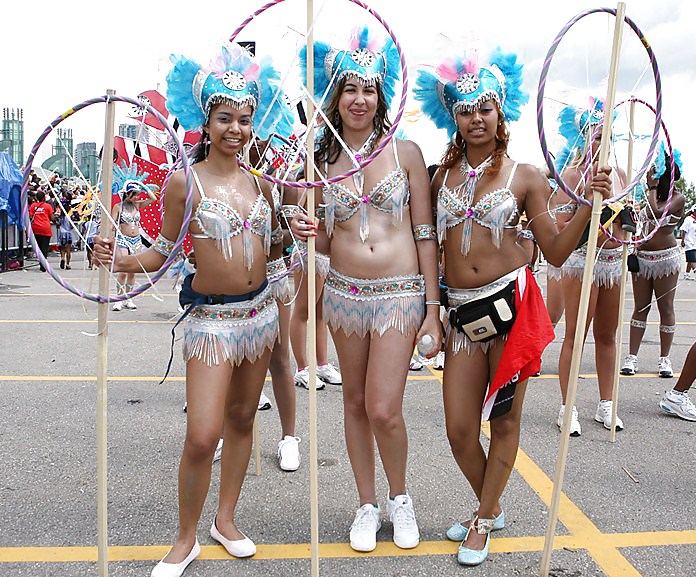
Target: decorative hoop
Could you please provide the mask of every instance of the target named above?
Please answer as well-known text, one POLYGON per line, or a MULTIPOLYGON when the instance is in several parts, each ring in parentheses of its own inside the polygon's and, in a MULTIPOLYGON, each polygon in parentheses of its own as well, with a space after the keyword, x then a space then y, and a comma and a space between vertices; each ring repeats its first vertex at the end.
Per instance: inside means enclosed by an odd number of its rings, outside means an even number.
MULTIPOLYGON (((95 302, 101 303, 122 301, 137 296, 149 288, 160 279, 177 258, 183 244, 192 213, 193 181, 190 172, 189 160, 186 156, 183 144, 176 132, 159 112, 148 104, 129 97, 114 95, 105 95, 87 100, 71 108, 49 124, 39 137, 30 152, 23 174, 23 180, 21 192, 22 217, 28 231, 30 240, 41 264, 45 267, 50 276, 64 288, 79 297, 95 302), (29 175, 36 155, 41 145, 55 127, 80 110, 97 103, 108 103, 112 101, 125 102, 145 109, 156 116, 176 143, 186 181, 187 192, 186 196, 184 217, 180 233, 176 240, 172 251, 163 264, 150 278, 147 282, 134 288, 131 292, 115 296, 86 293, 72 285, 54 271, 39 249, 38 244, 32 230, 28 208, 28 193, 29 175)), ((111 191, 103 191, 102 194, 111 194, 111 191)))
MULTIPOLYGON (((591 202, 582 197, 577 195, 564 183, 555 167, 552 156, 548 148, 543 119, 543 98, 549 69, 554 55, 560 42, 572 26, 584 17, 594 13, 604 12, 616 16, 616 9, 606 8, 596 8, 581 12, 569 21, 557 35, 547 53, 539 79, 537 101, 537 122, 541 148, 552 178, 554 178, 563 191, 575 201, 590 206, 591 202)), ((655 83, 656 93, 655 122, 652 137, 646 159, 633 181, 620 193, 616 197, 604 200, 602 204, 606 205, 622 198, 632 190, 648 169, 658 141, 661 123, 662 99, 661 78, 653 50, 639 27, 626 15, 624 20, 636 34, 645 48, 650 61, 655 83)), ((605 119, 608 113, 605 109, 605 119)))
MULTIPOLYGON (((665 137, 666 145, 670 158, 670 187, 663 213, 657 222, 655 228, 648 234, 639 238, 628 240, 615 237, 611 232, 600 223, 600 227, 603 233, 609 238, 618 243, 637 246, 646 242, 652 238, 657 232, 669 215, 668 211, 674 192, 674 168, 675 166, 671 141, 665 123, 661 119, 660 124, 665 137)), ((634 97, 632 97, 616 104, 616 108, 630 102, 636 102, 644 105, 654 113, 657 114, 655 108, 644 100, 634 97)), ((631 189, 638 183, 634 180, 628 188, 631 189)), ((648 156, 648 161, 652 160, 652 156, 648 156)))
MULTIPOLYGON (((382 25, 393 40, 400 58, 402 79, 402 94, 398 110, 391 127, 378 147, 367 157, 359 161, 357 166, 342 174, 329 178, 324 181, 286 181, 264 173, 252 167, 240 159, 238 161, 241 167, 258 177, 279 185, 305 189, 323 186, 341 181, 359 171, 372 162, 389 143, 396 131, 405 109, 408 92, 408 77, 406 61, 400 45, 393 31, 379 14, 361 0, 348 0, 372 14, 382 25)), ((230 36, 229 41, 234 42, 239 33, 253 20, 268 9, 283 2, 285 0, 272 0, 256 11, 244 21, 230 36)))

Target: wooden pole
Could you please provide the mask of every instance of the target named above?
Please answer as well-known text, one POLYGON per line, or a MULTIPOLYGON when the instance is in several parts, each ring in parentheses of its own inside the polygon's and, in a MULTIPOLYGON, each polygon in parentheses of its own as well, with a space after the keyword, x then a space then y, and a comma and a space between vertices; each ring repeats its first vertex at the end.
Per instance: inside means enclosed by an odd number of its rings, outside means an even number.
MULTIPOLYGON (((623 342, 623 337, 624 309, 626 297, 627 270, 627 263, 629 248, 629 244, 624 244, 622 252, 622 269, 620 287, 620 297, 618 315, 618 323, 616 351, 615 357, 613 391, 612 416, 610 434, 610 442, 614 443, 616 438, 616 427, 618 406, 621 354, 623 342)), ((626 178, 626 183, 630 182, 632 177, 633 140, 635 117, 635 100, 631 100, 629 110, 629 133, 626 178)), ((632 233, 626 230, 624 237, 626 241, 630 241, 632 237, 632 233)))
MULTIPOLYGON (((557 521, 569 443, 571 417, 576 395, 591 290, 593 282, 594 264, 602 205, 602 197, 600 193, 594 192, 585 266, 584 270, 567 393, 566 398, 566 410, 564 416, 558 453, 547 529, 544 546, 540 573, 541 577, 548 577, 557 521)), ((611 133, 611 122, 614 106, 617 76, 625 9, 625 3, 619 2, 617 9, 611 60, 603 126, 602 131, 598 166, 606 165, 608 158, 611 133)))
MULTIPOLYGON (((311 542, 311 577, 319 577, 319 521, 318 498, 318 464, 317 411, 316 370, 317 366, 316 351, 316 266, 315 257, 316 251, 315 238, 310 236, 308 240, 307 271, 308 329, 309 377, 309 412, 310 458, 309 468, 310 478, 310 520, 311 542)), ((314 56, 313 33, 314 15, 313 0, 307 0, 306 24, 307 28, 307 62, 306 85, 308 91, 307 104, 307 118, 311 120, 314 116, 314 106, 312 100, 314 93, 314 56)), ((314 154, 314 131, 311 121, 308 127, 306 172, 305 176, 308 181, 313 181, 315 177, 314 154)), ((310 220, 315 221, 315 188, 307 188, 307 212, 310 220)))
MULTIPOLYGON (((108 302, 99 302, 98 307, 97 362, 97 515, 98 543, 98 577, 108 577, 108 531, 107 468, 107 384, 108 380, 107 367, 108 357, 107 353, 108 335, 108 302)), ((113 175, 113 158, 115 107, 115 101, 107 101, 106 106, 105 134, 102 155, 102 174, 101 199, 103 214, 100 225, 100 236, 105 237, 114 235, 109 216, 111 212, 111 194, 113 175)), ((99 267, 99 295, 109 295, 110 271, 104 266, 99 267)), ((116 91, 108 89, 107 96, 114 96, 116 91)))

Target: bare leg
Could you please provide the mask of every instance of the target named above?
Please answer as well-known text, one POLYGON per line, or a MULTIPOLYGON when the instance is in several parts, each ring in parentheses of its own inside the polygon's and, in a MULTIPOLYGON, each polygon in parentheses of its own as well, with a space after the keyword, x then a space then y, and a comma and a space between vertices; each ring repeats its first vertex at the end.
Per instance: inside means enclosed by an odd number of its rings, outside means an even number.
POLYGON ((349 337, 341 329, 332 333, 342 370, 343 381, 344 427, 348 454, 355 479, 361 506, 368 503, 377 504, 375 486, 375 470, 374 437, 366 409, 365 394, 370 337, 361 338, 353 334, 349 337))
MULTIPOLYGON (((634 309, 631 319, 643 323, 647 320, 651 305, 653 286, 651 279, 646 279, 634 273, 633 272, 632 277, 634 304, 634 309)), ((641 327, 630 325, 629 353, 633 355, 637 356, 645 331, 645 327, 641 327)))
POLYGON ((548 312, 553 326, 555 327, 562 317, 564 309, 564 303, 563 290, 561 281, 551 278, 547 276, 547 290, 546 303, 548 312))
POLYGON ((688 391, 696 378, 696 341, 691 347, 688 353, 679 378, 674 388, 675 391, 684 392, 688 391))
POLYGON ((267 371, 271 352, 267 351, 255 362, 243 361, 234 371, 231 384, 227 392, 225 403, 224 429, 225 441, 222 452, 219 497, 216 525, 221 534, 231 540, 243 539, 244 535, 237 528, 234 515, 251 454, 253 424, 257 411, 259 399, 267 371))
POLYGON ((281 440, 285 435, 295 436, 296 414, 296 395, 290 363, 289 334, 291 315, 290 308, 278 301, 280 333, 279 341, 275 345, 271 355, 269 367, 272 379, 273 392, 278 410, 281 426, 281 440))
POLYGON ((660 318, 661 329, 659 333, 660 341, 660 356, 664 357, 669 356, 674 336, 674 332, 662 330, 662 327, 674 327, 676 323, 674 308, 675 289, 678 283, 678 274, 674 274, 654 280, 654 290, 660 318))
POLYGON ((389 329, 381 337, 376 335, 371 338, 365 388, 365 407, 372 431, 375 437, 389 485, 389 497, 406 494, 406 472, 408 448, 408 439, 403 414, 403 399, 411 354, 416 333, 405 335, 394 329, 389 329))
POLYGON ((597 298, 595 312, 593 319, 593 331, 595 343, 595 357, 600 398, 602 400, 613 400, 613 384, 615 376, 616 342, 616 335, 618 323, 618 309, 620 298, 620 285, 609 288, 601 287, 597 298))
MULTIPOLYGON (((574 278, 564 277, 562 282, 565 302, 565 334, 559 359, 559 380, 563 404, 565 405, 570 373, 578 314, 579 310, 581 286, 581 280, 574 278)), ((591 291, 587 319, 585 327, 584 338, 586 338, 590 322, 594 314, 598 293, 598 287, 593 284, 591 291)))
POLYGON ((213 454, 223 427, 223 408, 233 369, 228 363, 211 368, 195 358, 188 361, 186 370, 187 426, 184 448, 179 467, 179 533, 176 542, 164 560, 168 563, 179 563, 189 554, 195 542, 197 526, 209 488, 213 454))

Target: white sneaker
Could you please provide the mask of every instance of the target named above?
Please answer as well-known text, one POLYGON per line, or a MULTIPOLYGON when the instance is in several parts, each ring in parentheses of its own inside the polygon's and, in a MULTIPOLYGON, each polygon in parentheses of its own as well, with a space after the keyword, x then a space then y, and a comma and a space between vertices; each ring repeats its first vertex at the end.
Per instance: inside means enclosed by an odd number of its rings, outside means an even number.
POLYGON ((637 362, 637 355, 627 354, 624 359, 624 362, 620 372, 623 375, 635 375, 638 367, 637 362))
POLYGON ((223 438, 220 438, 216 447, 213 458, 213 462, 215 462, 220 461, 222 453, 223 443, 223 438))
POLYGON ((415 548, 419 543, 420 537, 412 501, 409 495, 405 494, 403 495, 398 495, 393 499, 388 498, 387 501, 390 520, 392 521, 394 530, 393 539, 394 543, 400 548, 407 549, 415 548))
MULTIPOLYGON (((581 426, 578 419, 578 414, 577 410, 575 406, 573 406, 571 418, 570 429, 570 436, 575 437, 579 437, 581 434, 581 426)), ((561 405, 557 421, 557 425, 560 430, 562 430, 564 416, 565 410, 565 405, 561 405)))
POLYGON ((658 364, 658 371, 659 377, 664 378, 673 378, 673 373, 671 361, 669 357, 665 356, 666 357, 659 357, 658 364))
POLYGON ((134 303, 132 299, 127 299, 125 302, 125 308, 129 309, 130 310, 136 310, 137 308, 136 304, 134 303))
POLYGON ((418 371, 422 369, 424 365, 421 361, 414 357, 415 358, 411 358, 409 365, 409 370, 416 371, 418 371))
POLYGON ((436 356, 434 361, 433 364, 433 368, 437 370, 444 370, 445 355, 444 351, 440 351, 436 356))
POLYGON ((318 378, 328 384, 335 385, 342 385, 342 376, 338 369, 331 364, 330 362, 325 365, 318 365, 316 370, 318 378))
MULTIPOLYGON (((609 430, 611 429, 613 401, 609 400, 600 400, 597 407, 596 413, 594 418, 596 422, 602 423, 605 428, 609 430)), ((622 421, 617 414, 616 425, 616 430, 623 430, 624 426, 622 421)))
MULTIPOLYGON (((296 371, 294 377, 294 381, 296 386, 300 386, 304 388, 309 390, 309 370, 307 366, 304 369, 296 371)), ((325 388, 325 384, 323 380, 317 378, 315 384, 316 390, 321 390, 325 388)))
POLYGON ((376 533, 381 529, 380 512, 379 505, 365 504, 358 509, 356 513, 355 518, 350 530, 350 545, 353 550, 363 552, 373 551, 376 547, 376 533))
POLYGON ((280 468, 284 471, 295 471, 299 468, 300 462, 299 446, 300 438, 287 435, 278 443, 278 449, 277 453, 280 468))
POLYGON ((660 408, 665 412, 671 415, 690 421, 696 421, 696 408, 690 399, 687 392, 680 392, 675 390, 671 390, 666 392, 659 404, 660 408))
POLYGON ((262 392, 259 399, 258 408, 259 411, 262 411, 271 409, 272 405, 270 399, 262 392))
POLYGON ((123 301, 118 301, 112 306, 112 310, 117 312, 122 311, 124 305, 123 301))

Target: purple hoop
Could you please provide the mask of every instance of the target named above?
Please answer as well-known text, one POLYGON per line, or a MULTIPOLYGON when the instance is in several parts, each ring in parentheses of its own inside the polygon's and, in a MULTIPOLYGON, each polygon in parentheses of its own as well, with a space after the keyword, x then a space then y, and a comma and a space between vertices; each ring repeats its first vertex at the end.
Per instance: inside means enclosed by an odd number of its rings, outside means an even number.
MULTIPOLYGON (((600 227, 603 233, 609 238, 621 244, 632 245, 636 246, 645 243, 653 237, 668 217, 668 209, 673 196, 674 188, 674 168, 675 166, 671 141, 665 123, 661 120, 661 127, 664 134, 667 148, 669 152, 670 160, 670 187, 668 196, 663 213, 657 223, 657 225, 652 232, 645 236, 631 240, 620 239, 616 237, 600 223, 600 227)), ((644 105, 654 113, 656 114, 655 108, 644 100, 632 97, 616 104, 616 108, 629 102, 637 102, 644 105)), ((651 155, 648 160, 652 160, 651 155)))
POLYGON ((176 132, 158 111, 142 101, 123 96, 113 95, 105 95, 87 100, 73 107, 50 123, 38 138, 30 152, 23 174, 23 181, 21 191, 22 216, 32 244, 40 262, 54 280, 68 291, 81 298, 100 303, 116 302, 128 299, 140 294, 157 282, 178 257, 178 254, 182 247, 192 213, 193 183, 189 168, 189 161, 185 154, 182 142, 176 132), (39 249, 38 244, 32 230, 28 208, 28 193, 29 175, 36 155, 41 145, 55 127, 80 110, 97 103, 107 103, 111 101, 126 102, 144 109, 155 115, 176 142, 179 155, 182 160, 182 167, 185 175, 187 191, 184 216, 180 233, 175 242, 171 253, 160 268, 151 276, 149 280, 126 294, 114 296, 88 293, 81 291, 69 283, 54 271, 39 249))
MULTIPOLYGON (((264 173, 252 167, 240 159, 238 161, 241 167, 258 177, 279 185, 306 189, 316 187, 323 187, 326 183, 331 184, 341 181, 357 172, 372 162, 389 143, 396 131, 405 109, 408 92, 408 76, 405 58, 400 45, 392 30, 380 15, 361 0, 348 0, 365 9, 379 21, 393 40, 399 56, 402 69, 402 95, 397 113, 390 129, 376 149, 366 158, 359 161, 357 166, 343 174, 332 177, 324 181, 286 181, 264 173)), ((234 42, 239 33, 256 17, 270 8, 285 1, 283 0, 272 0, 256 11, 244 21, 232 34, 228 41, 234 42)))
MULTIPOLYGON (((552 156, 547 145, 543 121, 543 98, 549 69, 554 55, 560 42, 571 27, 581 19, 593 13, 604 12, 616 16, 616 9, 604 8, 596 8, 579 13, 564 26, 554 40, 546 56, 539 80, 537 100, 537 122, 541 148, 552 178, 556 181, 561 189, 576 202, 588 205, 593 204, 581 196, 576 195, 563 181, 555 167, 552 156)), ((639 27, 626 15, 624 20, 638 36, 649 56, 655 82, 656 94, 655 123, 649 149, 644 163, 637 173, 635 179, 620 193, 616 197, 604 200, 602 204, 606 205, 625 196, 641 179, 648 168, 657 144, 661 123, 662 100, 661 79, 655 56, 650 45, 639 27)), ((605 119, 608 114, 605 109, 605 119)))

